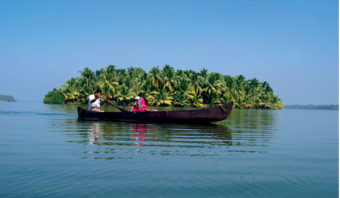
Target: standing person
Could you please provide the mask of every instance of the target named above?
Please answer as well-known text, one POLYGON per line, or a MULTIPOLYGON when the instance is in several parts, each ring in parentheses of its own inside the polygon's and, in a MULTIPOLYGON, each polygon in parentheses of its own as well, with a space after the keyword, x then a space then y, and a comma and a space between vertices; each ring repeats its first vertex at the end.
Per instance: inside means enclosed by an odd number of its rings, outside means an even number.
POLYGON ((135 97, 136 103, 133 107, 130 108, 130 111, 133 112, 145 112, 147 110, 148 106, 148 101, 144 98, 144 94, 142 93, 139 94, 139 95, 135 97))
POLYGON ((103 101, 109 103, 111 102, 107 100, 103 98, 102 99, 101 92, 102 94, 101 90, 96 90, 95 93, 89 96, 88 99, 89 108, 87 108, 91 111, 100 112, 104 112, 104 111, 100 109, 100 102, 103 101))

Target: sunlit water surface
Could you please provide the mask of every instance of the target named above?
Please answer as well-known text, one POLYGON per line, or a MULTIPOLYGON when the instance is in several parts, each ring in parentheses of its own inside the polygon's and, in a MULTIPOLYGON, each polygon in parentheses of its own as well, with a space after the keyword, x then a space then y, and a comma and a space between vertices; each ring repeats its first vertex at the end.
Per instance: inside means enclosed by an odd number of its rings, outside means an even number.
POLYGON ((124 123, 77 120, 76 105, 47 105, 36 102, 21 102, 13 103, 1 102, 0 107, 0 197, 208 197, 337 197, 338 189, 338 111, 326 110, 283 110, 279 111, 261 110, 234 110, 227 120, 211 125, 197 125, 124 123))

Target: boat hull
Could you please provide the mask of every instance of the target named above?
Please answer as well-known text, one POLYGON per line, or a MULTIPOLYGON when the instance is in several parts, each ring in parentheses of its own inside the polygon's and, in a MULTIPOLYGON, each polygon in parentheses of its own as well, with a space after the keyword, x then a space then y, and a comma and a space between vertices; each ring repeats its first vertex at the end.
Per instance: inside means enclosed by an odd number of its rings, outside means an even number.
POLYGON ((78 117, 81 119, 94 119, 105 120, 126 121, 130 120, 134 121, 151 122, 174 122, 197 123, 207 123, 219 121, 226 119, 229 115, 233 107, 233 103, 229 103, 225 104, 219 105, 213 107, 209 107, 201 109, 190 110, 170 111, 158 111, 136 112, 95 112, 86 110, 78 106, 78 117))

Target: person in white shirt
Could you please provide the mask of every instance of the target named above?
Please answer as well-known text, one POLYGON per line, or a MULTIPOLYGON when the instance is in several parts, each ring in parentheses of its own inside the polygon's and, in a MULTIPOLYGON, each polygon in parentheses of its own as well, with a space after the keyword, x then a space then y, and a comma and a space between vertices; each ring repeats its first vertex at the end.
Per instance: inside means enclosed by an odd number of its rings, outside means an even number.
POLYGON ((88 98, 88 102, 89 106, 88 110, 98 112, 104 112, 104 111, 100 109, 100 102, 103 101, 109 103, 111 102, 101 97, 101 90, 96 90, 94 94, 90 95, 88 98))

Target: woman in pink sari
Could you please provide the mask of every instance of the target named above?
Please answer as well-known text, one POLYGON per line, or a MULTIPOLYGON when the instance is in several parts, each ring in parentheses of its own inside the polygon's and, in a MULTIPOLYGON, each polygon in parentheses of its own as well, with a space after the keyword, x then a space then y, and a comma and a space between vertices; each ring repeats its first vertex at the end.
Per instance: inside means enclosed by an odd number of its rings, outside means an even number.
POLYGON ((130 108, 130 111, 133 112, 145 112, 147 110, 148 106, 148 102, 145 98, 144 100, 144 95, 145 94, 141 93, 139 95, 135 97, 136 103, 133 107, 130 108))

